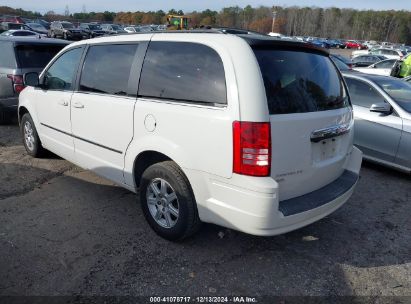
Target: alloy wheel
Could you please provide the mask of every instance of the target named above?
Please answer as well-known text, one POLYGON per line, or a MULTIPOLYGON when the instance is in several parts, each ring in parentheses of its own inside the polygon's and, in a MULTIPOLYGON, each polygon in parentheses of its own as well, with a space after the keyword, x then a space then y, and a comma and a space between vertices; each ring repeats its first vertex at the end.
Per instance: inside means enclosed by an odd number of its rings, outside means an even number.
POLYGON ((151 215, 158 225, 165 228, 171 228, 175 226, 178 220, 179 214, 179 204, 178 199, 176 193, 169 183, 163 179, 157 178, 152 180, 147 188, 146 195, 146 201, 151 215))

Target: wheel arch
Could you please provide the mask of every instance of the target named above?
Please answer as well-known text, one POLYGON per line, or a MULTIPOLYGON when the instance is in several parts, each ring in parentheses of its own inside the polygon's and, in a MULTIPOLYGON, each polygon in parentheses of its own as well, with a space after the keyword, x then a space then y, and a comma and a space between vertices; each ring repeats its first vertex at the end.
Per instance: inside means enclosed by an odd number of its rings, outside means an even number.
POLYGON ((147 168, 157 163, 165 161, 172 161, 176 163, 173 159, 166 155, 160 152, 153 150, 147 150, 143 151, 136 156, 133 163, 133 168, 132 172, 134 183, 135 189, 138 189, 140 185, 142 175, 147 168))
POLYGON ((24 106, 20 106, 18 110, 18 121, 19 125, 21 124, 21 120, 24 114, 29 113, 29 110, 24 106))

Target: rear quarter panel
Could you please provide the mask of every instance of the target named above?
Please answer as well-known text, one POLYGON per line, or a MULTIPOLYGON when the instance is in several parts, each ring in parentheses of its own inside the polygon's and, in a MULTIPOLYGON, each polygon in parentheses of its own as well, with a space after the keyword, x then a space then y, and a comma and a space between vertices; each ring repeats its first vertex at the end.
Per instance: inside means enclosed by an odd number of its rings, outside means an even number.
POLYGON ((200 171, 227 178, 232 176, 233 153, 232 148, 232 125, 234 120, 268 121, 266 99, 260 74, 256 59, 247 43, 240 38, 229 35, 215 35, 211 38, 209 34, 191 34, 185 35, 168 33, 154 35, 151 41, 169 41, 192 42, 203 44, 209 46, 219 54, 223 62, 226 77, 227 97, 227 105, 223 107, 211 107, 198 105, 139 98, 136 103, 134 117, 134 137, 125 157, 125 182, 130 185, 134 184, 132 173, 134 161, 141 152, 153 150, 162 153, 174 160, 181 168, 200 171), (156 118, 156 130, 152 132, 147 130, 144 123, 149 115, 156 118), (242 113, 247 113, 247 115, 240 115, 240 108, 242 113), (258 104, 263 100, 264 104, 258 104), (248 100, 244 104, 243 100, 248 100))

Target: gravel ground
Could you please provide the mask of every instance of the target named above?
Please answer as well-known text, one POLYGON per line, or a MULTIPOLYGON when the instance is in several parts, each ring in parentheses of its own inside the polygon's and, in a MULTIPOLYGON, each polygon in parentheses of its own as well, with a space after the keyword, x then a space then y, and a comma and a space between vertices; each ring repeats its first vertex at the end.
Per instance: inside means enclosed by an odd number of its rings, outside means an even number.
POLYGON ((182 243, 171 243, 156 236, 145 222, 135 195, 65 161, 53 155, 43 159, 32 159, 26 155, 16 125, 0 126, 0 295, 239 295, 295 295, 331 296, 340 295, 383 296, 411 296, 411 177, 376 165, 365 164, 360 182, 353 196, 345 206, 323 220, 297 231, 276 237, 256 237, 210 225, 204 225, 198 234, 182 243))

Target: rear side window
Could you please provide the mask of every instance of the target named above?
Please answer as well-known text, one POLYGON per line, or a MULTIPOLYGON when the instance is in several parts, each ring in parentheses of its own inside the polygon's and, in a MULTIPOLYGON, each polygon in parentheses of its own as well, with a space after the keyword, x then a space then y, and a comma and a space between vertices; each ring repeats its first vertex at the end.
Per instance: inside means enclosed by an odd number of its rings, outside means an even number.
POLYGON ((123 45, 107 45, 91 46, 88 51, 84 64, 80 82, 80 91, 100 93, 106 94, 123 96, 127 95, 128 82, 132 65, 138 46, 138 44, 125 44, 123 45))
POLYGON ((16 48, 16 54, 19 68, 44 68, 49 62, 65 45, 17 45, 16 48))
POLYGON ((372 104, 380 103, 384 103, 384 97, 379 93, 370 85, 362 81, 354 79, 349 78, 345 78, 350 93, 352 104, 363 107, 370 108, 372 104))
POLYGON ((202 44, 181 42, 151 42, 144 62, 139 89, 139 96, 181 101, 196 103, 227 104, 227 99, 225 73, 222 60, 215 50, 202 44))
POLYGON ((12 43, 2 41, 1 43, 0 41, 0 68, 15 68, 16 66, 15 56, 14 53, 12 43))
POLYGON ((328 57, 319 54, 301 51, 278 49, 257 49, 254 50, 260 67, 265 86, 269 112, 271 114, 284 114, 312 112, 339 109, 349 105, 349 100, 341 78, 335 67, 328 57))

